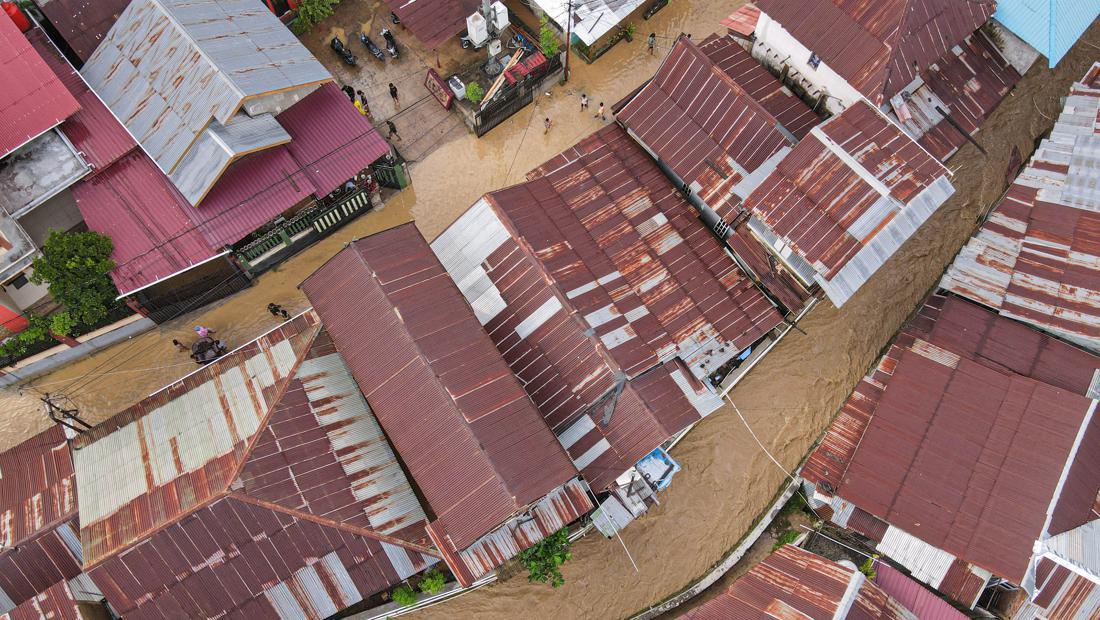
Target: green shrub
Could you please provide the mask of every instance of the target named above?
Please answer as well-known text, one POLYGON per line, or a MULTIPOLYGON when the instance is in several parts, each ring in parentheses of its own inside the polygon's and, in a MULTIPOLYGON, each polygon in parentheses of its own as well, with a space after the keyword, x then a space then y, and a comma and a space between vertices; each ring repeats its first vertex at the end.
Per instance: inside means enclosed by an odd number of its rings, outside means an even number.
POLYGON ((567 529, 563 528, 523 552, 519 556, 520 563, 529 571, 528 579, 532 582, 550 583, 552 587, 556 588, 564 584, 564 578, 560 571, 560 566, 571 558, 570 545, 567 529))
POLYGON ((445 576, 439 571, 433 568, 425 572, 419 584, 419 588, 422 593, 429 595, 433 595, 439 593, 444 589, 446 582, 445 576))
POLYGON ((799 534, 796 530, 787 530, 778 537, 773 547, 773 551, 793 542, 798 538, 799 534))
POLYGON ((560 47, 560 43, 554 28, 549 23, 549 19, 547 15, 543 14, 540 20, 540 46, 545 56, 552 57, 558 54, 560 47))
POLYGON ((415 591, 407 585, 402 585, 393 591, 391 597, 393 601, 403 606, 411 606, 417 602, 418 597, 415 591))
POLYGON ((877 573, 874 567, 874 557, 868 557, 861 565, 859 568, 860 572, 864 574, 867 578, 873 579, 876 577, 877 573))
POLYGON ((117 294, 109 275, 116 265, 110 258, 114 246, 110 238, 95 232, 68 233, 51 229, 42 249, 42 254, 32 262, 33 272, 28 279, 35 284, 47 284, 51 296, 64 307, 63 311, 51 316, 51 330, 62 335, 68 335, 77 323, 92 324, 106 318, 117 294))
POLYGON ((468 100, 475 104, 481 102, 484 96, 484 92, 481 86, 477 82, 472 82, 466 85, 466 96, 468 100))
POLYGON ((315 25, 324 19, 332 15, 334 11, 333 7, 338 4, 341 0, 302 0, 298 1, 297 17, 292 27, 292 31, 296 34, 300 35, 306 33, 315 25))

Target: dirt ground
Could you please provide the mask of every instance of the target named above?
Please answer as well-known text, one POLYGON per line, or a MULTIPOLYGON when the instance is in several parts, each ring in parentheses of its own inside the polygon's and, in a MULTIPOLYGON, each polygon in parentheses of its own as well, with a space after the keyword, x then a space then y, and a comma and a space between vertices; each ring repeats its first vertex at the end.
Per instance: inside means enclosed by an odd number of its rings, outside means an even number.
MULTIPOLYGON (((298 311, 307 305, 296 285, 349 240, 413 219, 428 240, 440 232, 483 193, 521 180, 527 171, 601 126, 602 121, 578 112, 578 94, 611 104, 650 76, 677 33, 690 32, 698 39, 721 28, 717 22, 739 3, 701 0, 675 0, 652 19, 639 25, 634 43, 621 43, 591 66, 574 60, 571 82, 559 86, 479 140, 459 128, 432 139, 433 150, 412 166, 413 186, 390 198, 383 209, 366 215, 260 278, 255 287, 33 382, 37 390, 69 393, 87 420, 98 422, 194 368, 190 361, 172 348, 171 338, 190 337, 192 324, 206 324, 235 346, 275 326, 264 306, 272 301, 298 311), (645 54, 644 36, 651 31, 658 33, 658 55, 645 54), (547 135, 541 131, 541 118, 550 116, 556 124, 547 135)), ((1095 23, 1055 71, 1036 65, 976 135, 988 157, 967 144, 949 163, 957 193, 841 311, 823 302, 799 325, 807 334, 791 333, 731 393, 750 425, 784 467, 795 468, 856 383, 885 347, 898 327, 935 284, 944 268, 972 232, 979 214, 1003 193, 1009 154, 1015 145, 1027 159, 1037 137, 1050 129, 1068 87, 1100 54, 1100 28, 1095 23)), ((758 448, 731 407, 714 412, 675 448, 675 455, 684 468, 655 510, 623 532, 624 541, 640 567, 635 572, 618 542, 591 535, 574 545, 574 558, 563 568, 567 584, 556 590, 518 578, 478 590, 419 613, 421 617, 538 618, 609 618, 629 616, 674 594, 703 574, 737 543, 766 506, 785 474, 758 448)), ((48 425, 35 392, 10 389, 0 394, 0 450, 43 429, 48 425)), ((349 0, 332 20, 317 29, 346 28, 380 1, 349 0)), ((331 68, 336 60, 330 49, 314 50, 331 68)), ((360 62, 378 63, 355 41, 360 62)))

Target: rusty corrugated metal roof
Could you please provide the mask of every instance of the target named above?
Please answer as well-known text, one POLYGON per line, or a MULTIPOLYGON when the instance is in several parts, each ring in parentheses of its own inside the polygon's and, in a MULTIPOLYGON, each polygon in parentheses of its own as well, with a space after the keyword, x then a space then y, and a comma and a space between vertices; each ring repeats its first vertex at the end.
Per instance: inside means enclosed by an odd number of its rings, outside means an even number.
MULTIPOLYGON (((681 616, 686 620, 728 620, 732 618, 808 618, 814 620, 858 619, 907 620, 915 617, 911 611, 854 568, 842 565, 792 545, 784 545, 755 566, 719 596, 681 616)), ((952 620, 960 620, 966 617, 956 612, 952 615, 935 616, 952 620)))
POLYGON ((319 330, 316 317, 308 314, 295 319, 123 411, 74 440, 74 458, 79 495, 79 509, 85 560, 91 566, 144 538, 193 509, 223 493, 234 478, 245 455, 270 412, 288 386, 294 370, 319 330))
MULTIPOLYGON (((835 494, 908 533, 965 561, 1021 584, 1025 577, 1034 542, 1040 538, 1052 499, 1091 404, 1085 396, 1100 359, 959 298, 936 296, 927 301, 844 409, 806 465, 803 475, 824 493, 835 494)), ((1065 512, 1081 517, 1075 497, 1094 496, 1100 481, 1085 475, 1075 477, 1069 467, 1065 512)), ((1100 433, 1086 434, 1082 446, 1091 446, 1100 433)), ((1077 451, 1090 461, 1095 458, 1092 447, 1077 451)))
POLYGON ((944 168, 895 125, 862 101, 811 130, 747 198, 744 205, 818 272, 815 277, 836 306, 842 305, 954 191, 944 168))
POLYGON ((463 551, 446 559, 452 568, 457 568, 462 583, 471 583, 533 545, 571 523, 595 508, 585 483, 579 479, 574 479, 551 492, 522 514, 516 516, 482 537, 463 551))
POLYGON ((0 549, 7 549, 18 545, 24 540, 41 532, 43 528, 74 515, 77 507, 72 458, 62 428, 55 426, 0 454, 0 479, 4 480, 0 488, 0 549))
MULTIPOLYGON (((731 37, 714 34, 701 41, 699 48, 714 64, 740 86, 787 130, 800 140, 806 136, 811 128, 824 120, 815 113, 797 96, 790 91, 757 60, 731 37)), ((745 9, 755 5, 747 4, 740 8, 745 9)))
POLYGON ((413 224, 406 224, 352 243, 301 284, 383 428, 433 512, 428 530, 435 543, 451 552, 462 550, 515 514, 576 475, 576 469, 434 255, 413 224))
MULTIPOLYGON (((1100 142, 1100 126, 1096 122, 1100 106, 1100 87, 1087 86, 1088 77, 1072 86, 1063 111, 1049 138, 1045 139, 978 232, 960 252, 941 281, 941 287, 990 307, 1004 315, 1021 321, 1100 352, 1100 250, 1100 194, 1097 190, 1097 146, 1100 142)), ((1091 71, 1100 71, 1100 62, 1091 71)))
POLYGON ((79 605, 65 581, 59 581, 6 613, 0 613, 0 620, 82 620, 85 616, 80 612, 79 605))
POLYGON ((456 37, 466 29, 466 17, 480 10, 480 2, 476 0, 421 0, 417 1, 399 0, 385 0, 388 7, 399 16, 403 27, 408 29, 426 48, 436 49, 449 40, 456 37))
POLYGON ((715 408, 719 402, 699 381, 781 322, 779 313, 742 273, 645 152, 619 127, 611 124, 531 173, 528 182, 485 196, 433 242, 432 247, 549 424, 593 488, 602 488, 667 438, 715 408))
POLYGON ((913 579, 884 562, 876 562, 874 566, 875 574, 872 580, 881 590, 909 610, 920 620, 963 620, 967 617, 961 613, 944 600, 936 595, 913 579))
MULTIPOLYGON (((320 620, 392 586, 408 576, 397 573, 382 541, 354 533, 347 528, 326 525, 290 512, 258 505, 231 493, 171 524, 135 546, 96 565, 88 572, 116 611, 126 617, 194 618, 228 616, 250 618, 302 618, 320 620)), ((416 570, 425 568, 429 561, 422 557, 416 570)))
POLYGON ((211 617, 231 612, 251 617, 327 617, 426 568, 437 560, 427 543, 425 515, 382 431, 316 314, 309 311, 134 406, 78 439, 77 477, 83 482, 82 537, 92 577, 120 613, 169 617, 211 617))
POLYGON ((738 83, 686 37, 678 39, 654 76, 617 114, 617 120, 627 128, 688 187, 713 209, 720 212, 728 201, 737 201, 736 187, 750 174, 794 141, 779 129, 778 121, 738 83))
POLYGON ((998 50, 982 33, 978 32, 962 41, 922 73, 923 84, 912 92, 905 106, 912 117, 901 123, 908 133, 936 158, 945 162, 965 141, 965 137, 949 123, 945 121, 937 106, 950 113, 952 118, 969 134, 977 132, 984 121, 1019 80, 1020 76, 1007 62, 998 50))
POLYGON ((805 2, 792 2, 788 0, 758 0, 757 4, 761 11, 777 22, 873 103, 878 105, 898 92, 946 52, 985 23, 993 14, 996 4, 991 0, 886 0, 871 2, 867 0, 813 0, 805 2))
POLYGON ((62 521, 51 523, 49 528, 41 531, 11 547, 5 546, 0 554, 0 613, 6 612, 9 605, 21 606, 37 597, 47 596, 51 587, 77 576, 81 571, 81 560, 77 540, 77 520, 75 515, 62 521))

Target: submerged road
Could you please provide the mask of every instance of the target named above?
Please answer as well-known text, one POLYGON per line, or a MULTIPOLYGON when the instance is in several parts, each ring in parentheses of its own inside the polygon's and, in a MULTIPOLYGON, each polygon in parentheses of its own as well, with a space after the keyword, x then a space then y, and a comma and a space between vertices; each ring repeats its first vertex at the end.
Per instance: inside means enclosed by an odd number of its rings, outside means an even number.
MULTIPOLYGON (((170 345, 173 338, 190 338, 192 324, 208 325, 234 346, 251 339, 277 324, 264 308, 273 301, 297 312, 307 306, 296 285, 349 240, 413 219, 427 238, 432 239, 484 192, 520 181, 527 171, 601 126, 603 122, 577 110, 580 92, 588 94, 594 109, 601 100, 610 105, 650 76, 678 32, 690 32, 697 40, 721 28, 717 22, 734 10, 738 3, 676 0, 650 20, 639 24, 634 43, 622 43, 591 66, 575 60, 572 81, 544 96, 480 140, 459 131, 447 131, 434 149, 411 167, 415 185, 390 199, 383 209, 369 214, 263 276, 253 288, 34 381, 37 390, 67 393, 91 423, 102 420, 195 368, 192 362, 170 345), (647 55, 644 40, 650 30, 659 34, 657 56, 647 55), (543 135, 542 118, 552 117, 555 128, 543 135)), ((949 163, 957 193, 841 311, 823 302, 800 324, 806 335, 794 332, 769 354, 731 394, 753 429, 784 467, 794 469, 852 389, 927 292, 974 229, 978 216, 1000 196, 1006 186, 1005 171, 1014 145, 1027 159, 1037 137, 1050 129, 1067 88, 1100 54, 1100 28, 1095 23, 1055 71, 1036 65, 975 136, 989 156, 967 144, 949 163)), ((759 449, 736 414, 727 406, 705 419, 674 451, 684 468, 656 508, 622 534, 639 568, 636 573, 619 543, 593 535, 577 543, 564 570, 566 585, 558 589, 528 583, 522 573, 417 614, 426 618, 608 618, 628 616, 673 595, 705 572, 738 543, 782 483, 785 474, 759 449)), ((36 391, 11 389, 0 392, 0 450, 46 428, 36 391)), ((358 22, 374 3, 348 1, 321 29, 358 22)), ((404 140, 416 139, 416 128, 401 128, 404 140)))

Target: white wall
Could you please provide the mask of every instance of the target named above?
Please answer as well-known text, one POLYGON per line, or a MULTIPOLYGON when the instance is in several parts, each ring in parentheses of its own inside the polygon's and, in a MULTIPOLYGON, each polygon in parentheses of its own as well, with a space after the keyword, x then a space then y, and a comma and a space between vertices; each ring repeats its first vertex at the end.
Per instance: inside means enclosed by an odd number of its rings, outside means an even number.
POLYGON ((850 105, 862 98, 861 94, 844 79, 822 61, 816 69, 808 65, 811 51, 794 38, 780 23, 773 20, 766 14, 762 13, 755 29, 756 40, 751 51, 753 56, 763 63, 773 67, 779 72, 785 63, 789 68, 789 75, 792 80, 801 84, 811 96, 816 96, 823 91, 829 95, 826 101, 826 107, 832 114, 837 114, 850 105))

